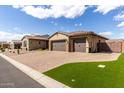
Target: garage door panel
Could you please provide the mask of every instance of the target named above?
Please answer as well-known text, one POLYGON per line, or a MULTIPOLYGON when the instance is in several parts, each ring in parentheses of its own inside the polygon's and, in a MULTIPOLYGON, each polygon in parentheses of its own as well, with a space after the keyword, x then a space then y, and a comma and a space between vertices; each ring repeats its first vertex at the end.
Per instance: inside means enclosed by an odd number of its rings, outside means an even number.
POLYGON ((66 51, 66 47, 65 40, 60 40, 62 41, 53 41, 52 44, 52 50, 55 51, 66 51))
POLYGON ((75 39, 74 42, 74 51, 77 52, 86 52, 86 38, 77 38, 79 39, 75 39))

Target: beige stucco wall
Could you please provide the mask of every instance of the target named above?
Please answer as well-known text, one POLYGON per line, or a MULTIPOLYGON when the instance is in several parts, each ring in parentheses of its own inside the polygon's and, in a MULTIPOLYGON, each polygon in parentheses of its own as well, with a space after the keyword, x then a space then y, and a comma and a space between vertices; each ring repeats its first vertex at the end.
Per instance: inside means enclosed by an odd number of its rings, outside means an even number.
POLYGON ((54 35, 49 39, 49 50, 51 50, 51 46, 52 48, 51 43, 52 41, 61 40, 66 40, 66 51, 69 51, 69 40, 68 36, 61 34, 58 33, 54 35))
POLYGON ((14 49, 14 43, 12 41, 10 44, 10 48, 13 49, 14 49))
POLYGON ((54 35, 48 40, 57 40, 64 39, 68 39, 68 36, 67 36, 59 33, 54 35))
POLYGON ((89 47, 90 49, 89 41, 87 40, 91 39, 87 37, 86 40, 86 53, 89 53, 89 47))
POLYGON ((106 40, 106 39, 96 36, 89 35, 87 38, 87 42, 86 46, 88 47, 86 47, 88 52, 89 48, 91 48, 91 52, 96 52, 97 50, 97 44, 99 41, 100 39, 100 42, 105 42, 106 40))
POLYGON ((22 49, 26 49, 26 47, 28 51, 29 49, 29 40, 26 38, 25 37, 22 41, 22 49), (25 48, 24 43, 26 40, 26 46, 25 48))
POLYGON ((69 42, 70 46, 69 44, 70 48, 69 51, 72 52, 73 52, 74 48, 73 50, 73 40, 71 39, 69 39, 69 42))
POLYGON ((47 41, 41 40, 30 39, 24 38, 22 41, 22 48, 25 49, 27 48, 27 50, 34 50, 40 48, 47 48, 47 41), (24 41, 26 41, 27 42, 26 47, 24 47, 24 41), (40 42, 40 43, 39 44, 39 42, 40 42))
POLYGON ((32 50, 40 48, 46 48, 46 44, 47 42, 43 40, 36 40, 30 39, 29 42, 29 50, 32 50))

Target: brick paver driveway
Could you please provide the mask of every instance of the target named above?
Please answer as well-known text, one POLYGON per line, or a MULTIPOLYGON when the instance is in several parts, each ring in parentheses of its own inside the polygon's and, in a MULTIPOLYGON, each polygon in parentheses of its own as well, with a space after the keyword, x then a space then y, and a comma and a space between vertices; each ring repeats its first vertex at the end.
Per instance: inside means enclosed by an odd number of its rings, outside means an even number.
POLYGON ((49 70, 53 68, 61 65, 67 63, 78 62, 82 62, 97 61, 101 61, 116 60, 120 54, 121 53, 80 53, 76 52, 78 53, 74 52, 70 53, 66 52, 54 51, 32 51, 34 52, 25 53, 27 54, 15 55, 8 55, 12 58, 16 60, 21 62, 22 63, 27 65, 41 72, 43 72, 49 70))

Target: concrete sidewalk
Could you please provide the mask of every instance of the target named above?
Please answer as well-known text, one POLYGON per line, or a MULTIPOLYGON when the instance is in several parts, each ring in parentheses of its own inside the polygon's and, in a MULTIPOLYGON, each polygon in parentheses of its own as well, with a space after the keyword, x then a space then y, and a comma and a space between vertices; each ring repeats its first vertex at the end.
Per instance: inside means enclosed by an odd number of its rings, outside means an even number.
POLYGON ((23 64, 21 64, 21 63, 14 60, 2 54, 0 54, 0 56, 7 60, 8 62, 15 66, 15 67, 19 69, 26 74, 39 83, 44 86, 48 88, 69 88, 69 87, 51 78, 33 69, 23 64))

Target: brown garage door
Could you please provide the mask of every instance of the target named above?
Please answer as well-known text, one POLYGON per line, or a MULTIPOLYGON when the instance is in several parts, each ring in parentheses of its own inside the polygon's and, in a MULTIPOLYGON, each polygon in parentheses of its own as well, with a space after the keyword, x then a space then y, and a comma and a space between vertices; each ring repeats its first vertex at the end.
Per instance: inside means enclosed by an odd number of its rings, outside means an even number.
POLYGON ((55 51, 66 51, 66 47, 65 40, 62 40, 58 41, 53 41, 52 44, 52 50, 55 51))
POLYGON ((74 51, 77 52, 86 52, 86 38, 77 38, 79 39, 74 39, 74 51))

